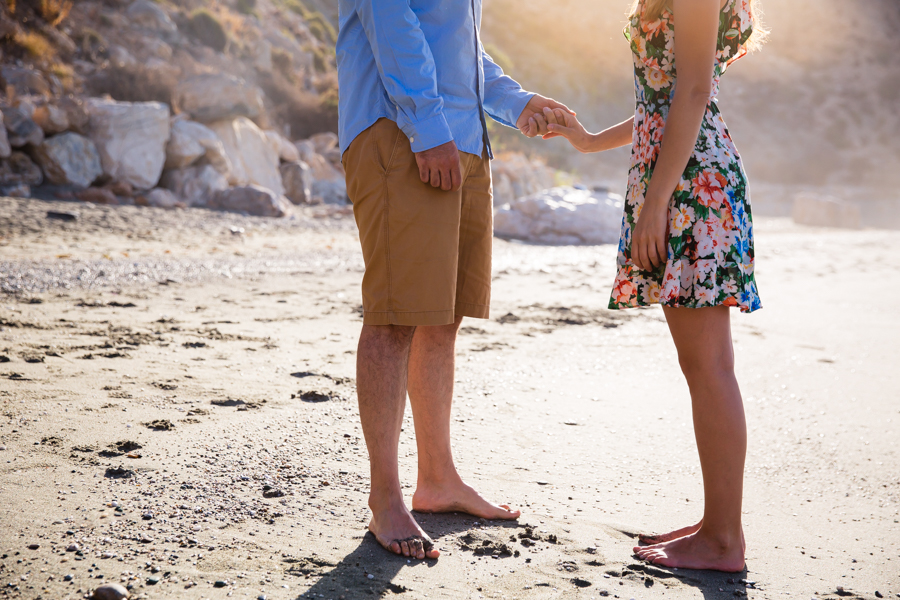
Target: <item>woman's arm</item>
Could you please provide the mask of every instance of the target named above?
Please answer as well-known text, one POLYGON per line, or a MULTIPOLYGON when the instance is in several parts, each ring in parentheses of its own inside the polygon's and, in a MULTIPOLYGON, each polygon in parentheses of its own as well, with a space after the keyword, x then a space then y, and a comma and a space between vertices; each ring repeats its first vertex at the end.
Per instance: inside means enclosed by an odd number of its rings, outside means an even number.
POLYGON ((587 132, 575 116, 558 109, 554 110, 544 109, 544 119, 547 129, 550 133, 543 135, 544 139, 549 139, 555 137, 565 137, 578 150, 583 153, 600 152, 631 144, 633 131, 633 117, 626 121, 595 134, 587 132))
POLYGON ((710 98, 715 62, 721 0, 674 0, 674 13, 677 20, 675 36, 675 58, 678 70, 676 88, 666 123, 661 149, 632 238, 632 262, 642 270, 653 270, 666 260, 667 248, 668 206, 690 158, 693 153, 710 98))

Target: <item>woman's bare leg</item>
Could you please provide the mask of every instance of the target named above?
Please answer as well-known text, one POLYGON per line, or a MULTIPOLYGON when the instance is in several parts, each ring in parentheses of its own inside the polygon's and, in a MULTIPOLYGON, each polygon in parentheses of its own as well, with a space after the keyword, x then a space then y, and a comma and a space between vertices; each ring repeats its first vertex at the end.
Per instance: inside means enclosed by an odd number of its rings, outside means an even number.
POLYGON ((689 385, 692 401, 693 420, 704 484, 704 514, 698 531, 653 546, 637 547, 633 550, 643 559, 660 566, 718 570, 732 572, 741 571, 745 567, 741 515, 744 462, 746 453, 746 426, 741 395, 735 376, 729 309, 724 307, 694 309, 665 307, 664 312, 678 352, 680 365, 689 385))

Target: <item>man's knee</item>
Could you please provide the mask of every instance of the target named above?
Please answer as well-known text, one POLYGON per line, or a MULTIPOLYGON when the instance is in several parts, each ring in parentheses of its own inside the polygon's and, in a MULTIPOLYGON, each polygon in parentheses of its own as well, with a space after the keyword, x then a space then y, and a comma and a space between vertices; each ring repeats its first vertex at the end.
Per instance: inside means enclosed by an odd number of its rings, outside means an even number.
POLYGON ((408 345, 411 341, 416 330, 416 326, 386 325, 363 325, 361 338, 372 342, 376 344, 397 345, 397 346, 408 345))

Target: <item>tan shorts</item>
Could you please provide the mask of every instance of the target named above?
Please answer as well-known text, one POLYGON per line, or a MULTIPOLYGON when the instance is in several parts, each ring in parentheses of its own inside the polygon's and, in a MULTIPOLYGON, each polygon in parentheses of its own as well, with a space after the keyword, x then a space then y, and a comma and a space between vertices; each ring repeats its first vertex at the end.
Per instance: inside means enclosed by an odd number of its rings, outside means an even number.
POLYGON ((347 188, 358 226, 365 265, 362 289, 365 325, 435 326, 453 323, 456 315, 488 319, 491 287, 492 201, 490 164, 488 158, 460 152, 463 187, 457 192, 445 191, 421 182, 417 164, 408 139, 393 121, 382 118, 356 138, 344 154, 343 162, 347 175, 347 188))

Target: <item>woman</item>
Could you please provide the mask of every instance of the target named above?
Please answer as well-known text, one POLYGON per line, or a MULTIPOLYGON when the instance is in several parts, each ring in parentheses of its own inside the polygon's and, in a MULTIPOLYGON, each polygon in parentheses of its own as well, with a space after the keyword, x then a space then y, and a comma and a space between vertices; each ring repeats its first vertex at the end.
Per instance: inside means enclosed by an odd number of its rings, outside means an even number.
POLYGON ((736 306, 749 313, 761 307, 754 278, 754 250, 747 181, 741 161, 715 101, 719 79, 729 65, 760 43, 764 33, 758 22, 755 0, 636 0, 627 34, 634 54, 637 108, 634 118, 597 134, 589 134, 572 114, 548 111, 529 126, 549 131, 545 137, 565 136, 581 152, 597 152, 633 143, 633 156, 618 258, 618 272, 609 308, 619 309, 661 303, 691 394, 694 426, 703 475, 705 502, 703 518, 698 524, 658 536, 640 536, 645 545, 633 549, 644 561, 663 566, 737 572, 745 567, 741 512, 746 430, 742 399, 735 376, 729 309, 736 306))

